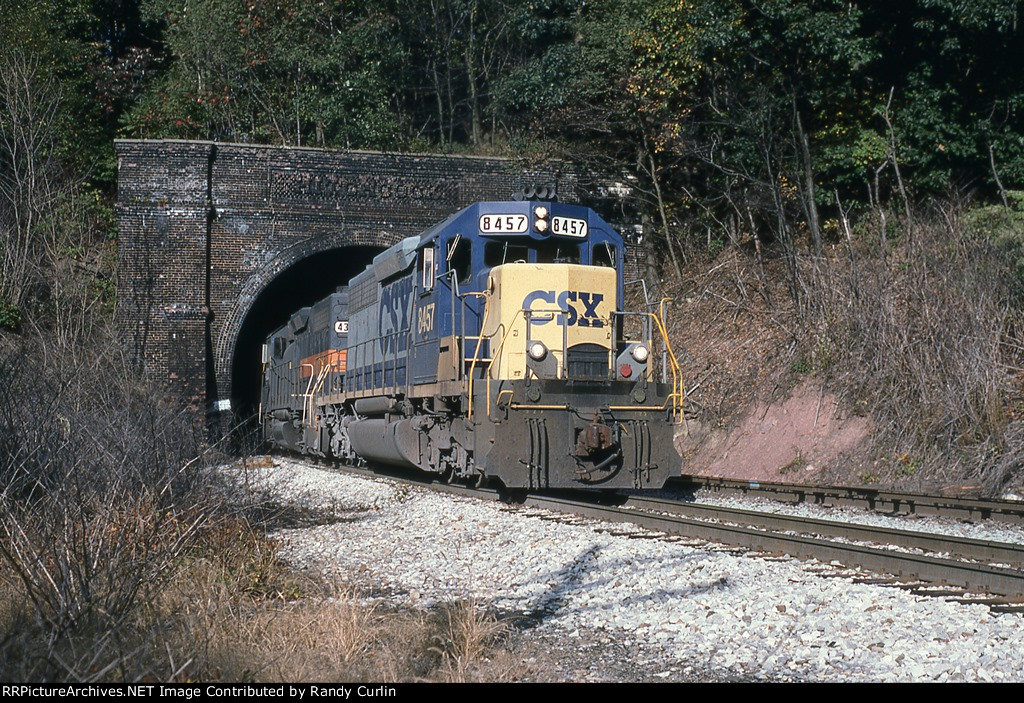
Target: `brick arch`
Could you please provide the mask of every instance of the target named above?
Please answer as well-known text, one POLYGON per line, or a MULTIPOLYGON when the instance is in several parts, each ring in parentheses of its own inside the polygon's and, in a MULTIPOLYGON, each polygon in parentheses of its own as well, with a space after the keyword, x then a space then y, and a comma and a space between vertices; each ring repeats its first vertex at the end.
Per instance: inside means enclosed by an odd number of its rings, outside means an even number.
MULTIPOLYGON (((227 398, 234 395, 237 380, 232 377, 235 368, 240 336, 252 313, 257 310, 257 304, 262 292, 282 275, 311 258, 339 250, 361 250, 364 255, 361 261, 356 258, 352 275, 362 269, 362 264, 369 264, 373 254, 399 241, 402 237, 394 233, 376 237, 354 236, 345 232, 339 232, 332 235, 324 236, 299 242, 283 250, 263 266, 253 272, 240 287, 238 298, 228 314, 219 324, 220 333, 214 347, 214 371, 217 382, 217 393, 220 398, 227 398)), ((297 309, 299 305, 295 304, 289 309, 297 309)))

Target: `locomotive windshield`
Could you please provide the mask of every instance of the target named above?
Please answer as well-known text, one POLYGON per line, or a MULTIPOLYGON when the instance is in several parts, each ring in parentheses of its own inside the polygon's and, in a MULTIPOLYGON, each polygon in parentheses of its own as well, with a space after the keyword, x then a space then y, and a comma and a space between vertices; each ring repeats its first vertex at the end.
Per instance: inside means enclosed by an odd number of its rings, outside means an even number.
POLYGON ((530 249, 527 245, 519 244, 514 244, 508 241, 489 241, 485 243, 484 258, 484 262, 486 267, 493 267, 507 263, 511 263, 519 261, 527 263, 530 259, 530 249))
MULTIPOLYGON (((528 244, 516 244, 506 241, 490 241, 485 244, 484 255, 484 264, 488 267, 494 267, 502 264, 519 262, 528 263, 581 263, 581 253, 579 245, 573 242, 569 242, 553 240, 532 241, 528 244)), ((601 263, 596 265, 612 265, 608 263, 601 263)), ((608 254, 604 253, 606 260, 608 254)))
POLYGON ((537 243, 536 248, 536 263, 580 263, 580 247, 575 243, 549 239, 537 243))

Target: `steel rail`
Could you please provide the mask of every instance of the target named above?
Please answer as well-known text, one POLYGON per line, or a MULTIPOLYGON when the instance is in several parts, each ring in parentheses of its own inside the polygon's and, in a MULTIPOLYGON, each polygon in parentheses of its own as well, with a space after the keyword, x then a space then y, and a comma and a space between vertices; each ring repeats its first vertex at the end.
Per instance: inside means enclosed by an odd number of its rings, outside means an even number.
POLYGON ((601 519, 632 523, 644 528, 755 550, 829 562, 837 561, 847 566, 938 583, 958 586, 965 589, 997 594, 1013 600, 1024 600, 1024 571, 958 560, 884 549, 856 544, 832 542, 820 539, 766 531, 723 523, 714 523, 678 516, 667 516, 635 510, 585 503, 562 498, 529 495, 525 500, 526 505, 601 519))
POLYGON ((921 515, 949 515, 967 519, 989 519, 1024 525, 1024 501, 982 499, 962 496, 939 496, 886 490, 867 487, 820 486, 805 484, 791 484, 707 477, 685 477, 674 481, 670 486, 677 489, 695 489, 712 493, 738 493, 746 495, 758 495, 785 502, 818 504, 823 506, 848 505, 880 511, 921 515))
POLYGON ((641 510, 668 512, 701 520, 714 519, 759 528, 787 531, 889 545, 928 552, 950 554, 966 559, 1019 566, 1024 565, 1024 545, 935 534, 893 528, 731 508, 635 496, 631 496, 626 504, 641 510))

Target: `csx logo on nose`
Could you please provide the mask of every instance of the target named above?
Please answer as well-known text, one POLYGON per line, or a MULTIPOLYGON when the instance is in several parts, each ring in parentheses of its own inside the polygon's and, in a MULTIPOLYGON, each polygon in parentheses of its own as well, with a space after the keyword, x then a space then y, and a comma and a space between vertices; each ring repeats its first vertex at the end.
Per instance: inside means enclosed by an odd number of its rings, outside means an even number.
MULTIPOLYGON (((522 303, 522 308, 526 310, 532 310, 535 303, 539 301, 546 303, 550 306, 557 306, 564 314, 557 315, 556 324, 561 325, 572 326, 600 328, 605 325, 598 315, 597 308, 604 298, 604 294, 581 291, 573 291, 567 290, 558 292, 551 290, 534 290, 525 296, 522 303), (582 307, 582 315, 578 311, 570 302, 579 302, 582 307)), ((536 312, 531 318, 532 324, 539 325, 547 324, 552 318, 540 314, 551 309, 545 306, 539 306, 536 312)))

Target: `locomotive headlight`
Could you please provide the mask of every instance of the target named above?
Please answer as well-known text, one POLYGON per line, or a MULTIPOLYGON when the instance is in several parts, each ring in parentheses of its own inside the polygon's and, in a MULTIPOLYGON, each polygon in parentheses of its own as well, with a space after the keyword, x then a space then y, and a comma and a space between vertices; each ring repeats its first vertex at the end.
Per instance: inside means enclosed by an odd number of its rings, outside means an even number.
POLYGON ((548 209, 544 206, 537 206, 534 210, 534 214, 537 219, 543 220, 548 217, 548 209))
POLYGON ((639 363, 645 363, 649 356, 649 350, 644 344, 638 344, 631 350, 631 354, 634 360, 639 363))
POLYGON ((534 227, 537 232, 542 233, 546 232, 548 229, 548 221, 541 219, 537 219, 534 224, 534 227))
POLYGON ((548 350, 544 344, 538 341, 530 344, 527 351, 530 357, 535 361, 541 361, 546 357, 548 350))

